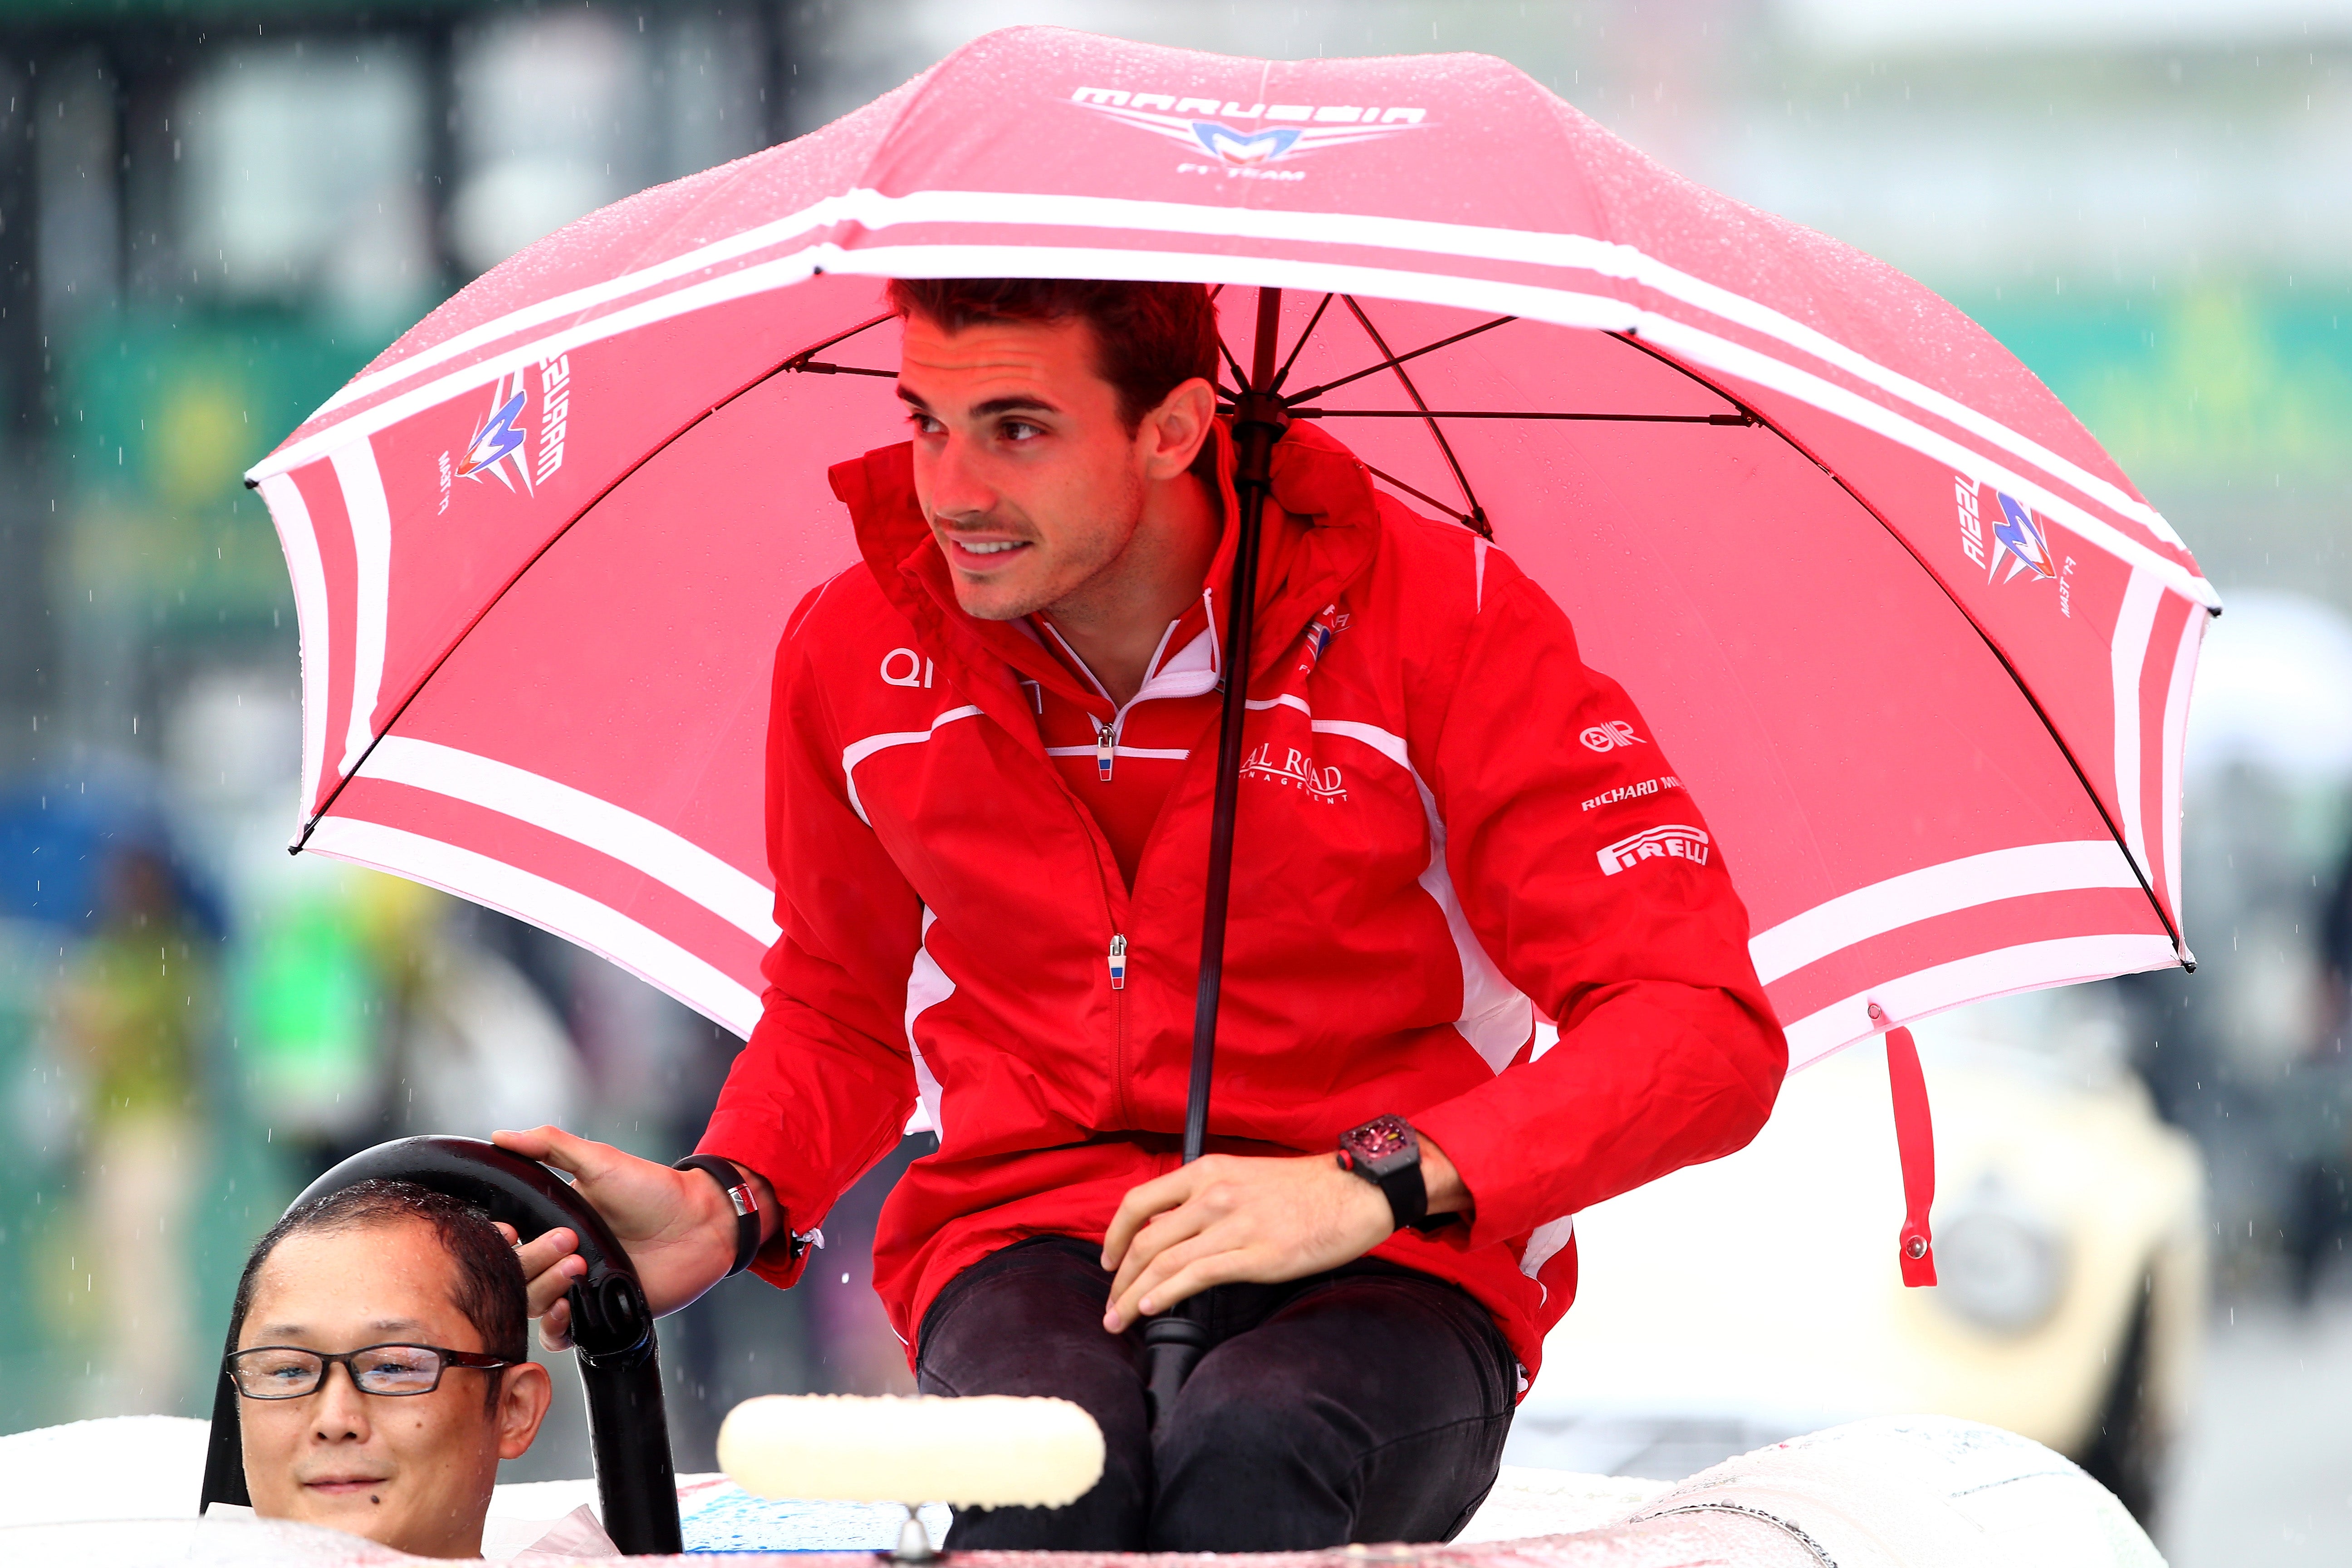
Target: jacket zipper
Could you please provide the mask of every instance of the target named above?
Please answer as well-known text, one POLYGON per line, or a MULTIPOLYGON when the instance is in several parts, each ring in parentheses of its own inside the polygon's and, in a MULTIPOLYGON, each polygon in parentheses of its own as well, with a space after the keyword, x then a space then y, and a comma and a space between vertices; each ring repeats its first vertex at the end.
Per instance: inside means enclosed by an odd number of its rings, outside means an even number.
POLYGON ((1107 784, 1111 781, 1116 746, 1116 731, 1114 723, 1098 723, 1096 757, 1098 773, 1098 782, 1107 784))
POLYGON ((1127 937, 1115 933, 1110 940, 1108 957, 1110 986, 1115 992, 1125 988, 1129 946, 1127 937))

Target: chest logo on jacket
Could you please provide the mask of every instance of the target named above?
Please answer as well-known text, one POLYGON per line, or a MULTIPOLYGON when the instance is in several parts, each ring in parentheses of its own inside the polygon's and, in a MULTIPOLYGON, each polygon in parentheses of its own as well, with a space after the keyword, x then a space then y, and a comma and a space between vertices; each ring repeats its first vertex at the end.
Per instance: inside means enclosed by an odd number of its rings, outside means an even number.
POLYGON ((1338 803, 1348 798, 1340 768, 1334 766, 1318 767, 1313 758, 1294 748, 1276 746, 1273 742, 1261 742, 1247 756, 1241 770, 1244 778, 1257 777, 1303 790, 1312 797, 1327 803, 1338 803))

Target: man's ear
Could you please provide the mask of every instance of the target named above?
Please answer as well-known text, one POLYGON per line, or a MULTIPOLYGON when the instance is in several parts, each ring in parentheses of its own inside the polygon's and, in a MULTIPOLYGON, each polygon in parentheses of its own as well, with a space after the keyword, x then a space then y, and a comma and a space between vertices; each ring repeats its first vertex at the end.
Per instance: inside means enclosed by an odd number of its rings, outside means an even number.
POLYGON ((1146 479, 1169 480, 1189 469, 1207 437, 1215 415, 1215 391, 1210 381, 1196 377, 1180 384, 1139 424, 1138 437, 1144 447, 1146 479))
POLYGON ((499 1458, 517 1459, 528 1451, 552 1404, 551 1381, 545 1366, 527 1362, 503 1369, 495 1414, 499 1440, 499 1458))

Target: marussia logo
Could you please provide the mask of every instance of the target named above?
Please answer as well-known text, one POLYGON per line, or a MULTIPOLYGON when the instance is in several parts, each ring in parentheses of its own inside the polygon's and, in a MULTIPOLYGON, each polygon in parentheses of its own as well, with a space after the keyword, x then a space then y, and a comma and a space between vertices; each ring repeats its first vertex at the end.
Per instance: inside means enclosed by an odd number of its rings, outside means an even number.
POLYGON ((1082 87, 1072 91, 1072 102, 1160 135, 1233 168, 1255 167, 1329 146, 1383 138, 1423 126, 1426 110, 1418 107, 1285 104, 1258 101, 1247 106, 1216 98, 1082 87))
POLYGON ((1963 552, 1971 562, 1988 572, 1988 580, 2011 581, 2028 570, 2039 578, 2055 578, 2059 574, 2048 541, 2047 521, 2020 500, 1989 484, 1979 487, 1963 476, 1956 476, 1955 483, 1963 552))
POLYGON ((454 469, 454 476, 478 482, 486 477, 530 496, 562 468, 565 453, 570 395, 568 354, 537 364, 541 405, 535 454, 524 421, 530 410, 530 393, 525 380, 532 366, 525 366, 494 385, 488 411, 454 469))
POLYGON ((1605 875, 1614 875, 1648 859, 1663 858, 1681 858, 1703 866, 1707 859, 1709 842, 1706 833, 1693 826, 1675 825, 1654 828, 1622 840, 1598 851, 1598 863, 1605 875))

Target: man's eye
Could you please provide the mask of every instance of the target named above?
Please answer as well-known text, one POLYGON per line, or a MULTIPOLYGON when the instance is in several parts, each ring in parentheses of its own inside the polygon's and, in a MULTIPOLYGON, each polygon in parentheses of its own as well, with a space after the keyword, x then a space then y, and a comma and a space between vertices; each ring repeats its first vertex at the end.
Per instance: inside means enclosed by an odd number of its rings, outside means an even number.
POLYGON ((938 419, 926 414, 916 412, 908 414, 908 420, 919 434, 929 436, 941 433, 944 427, 938 419))
POLYGON ((1006 421, 999 429, 1005 439, 1015 442, 1024 442, 1034 438, 1045 433, 1042 426, 1024 421, 1006 421))

